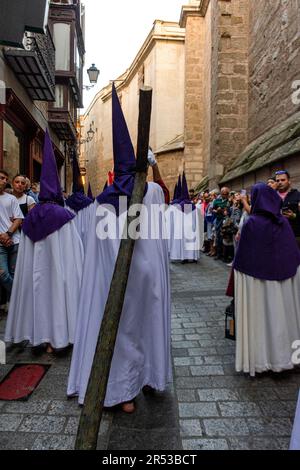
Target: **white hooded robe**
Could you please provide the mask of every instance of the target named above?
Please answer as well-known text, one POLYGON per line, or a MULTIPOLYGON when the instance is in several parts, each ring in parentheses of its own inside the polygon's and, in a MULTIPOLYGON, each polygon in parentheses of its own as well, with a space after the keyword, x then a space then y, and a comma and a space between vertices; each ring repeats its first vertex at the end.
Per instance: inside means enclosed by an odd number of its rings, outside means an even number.
MULTIPOLYGON (((170 305, 170 287, 167 242, 160 233, 159 239, 136 240, 123 308, 117 336, 104 405, 111 406, 133 399, 138 395, 143 386, 148 385, 163 392, 171 378, 170 329, 171 324, 170 305)), ((87 387, 99 332, 121 239, 98 240, 96 233, 98 220, 96 214, 99 204, 95 201, 94 210, 85 258, 83 281, 79 305, 79 313, 67 391, 67 395, 78 395, 79 404, 83 404, 87 387)), ((164 204, 163 190, 156 183, 148 183, 148 190, 144 199, 144 204, 149 210, 152 204, 164 204)), ((141 226, 144 224, 142 215, 141 226)))

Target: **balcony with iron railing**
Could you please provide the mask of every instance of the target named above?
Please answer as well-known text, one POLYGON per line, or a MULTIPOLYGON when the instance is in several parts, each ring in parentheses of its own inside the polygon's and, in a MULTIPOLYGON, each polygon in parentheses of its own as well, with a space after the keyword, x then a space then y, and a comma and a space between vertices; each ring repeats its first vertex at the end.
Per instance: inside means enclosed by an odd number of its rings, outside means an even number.
POLYGON ((48 115, 49 123, 54 131, 57 135, 60 140, 67 141, 76 142, 76 129, 74 121, 69 111, 62 109, 49 108, 48 115))
POLYGON ((24 49, 14 48, 6 48, 4 53, 7 61, 17 77, 27 91, 29 95, 33 100, 48 101, 55 101, 55 47, 48 27, 45 34, 26 32, 23 40, 24 49))

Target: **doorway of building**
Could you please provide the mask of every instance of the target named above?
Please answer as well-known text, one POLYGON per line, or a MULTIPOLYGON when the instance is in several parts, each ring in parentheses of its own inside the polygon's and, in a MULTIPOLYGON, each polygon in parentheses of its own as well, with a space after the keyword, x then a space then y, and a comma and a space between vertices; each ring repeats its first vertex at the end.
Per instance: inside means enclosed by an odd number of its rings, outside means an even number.
POLYGON ((21 131, 5 120, 3 122, 3 167, 8 173, 11 180, 16 174, 25 172, 24 145, 24 137, 21 131))
POLYGON ((33 167, 32 182, 40 182, 41 172, 41 163, 36 160, 33 160, 33 167))

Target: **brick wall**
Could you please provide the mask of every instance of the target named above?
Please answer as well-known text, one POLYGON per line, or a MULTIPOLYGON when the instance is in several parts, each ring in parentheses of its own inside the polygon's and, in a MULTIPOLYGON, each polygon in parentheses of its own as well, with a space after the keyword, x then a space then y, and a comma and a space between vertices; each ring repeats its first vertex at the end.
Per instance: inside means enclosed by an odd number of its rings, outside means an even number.
POLYGON ((104 145, 104 137, 102 129, 99 129, 95 135, 94 140, 86 144, 86 150, 85 157, 88 158, 88 162, 86 163, 87 173, 87 185, 89 181, 93 191, 94 196, 102 191, 106 181, 108 172, 112 170, 113 165, 112 156, 112 150, 107 154, 111 157, 109 159, 105 158, 104 145))
POLYGON ((296 155, 286 159, 280 160, 270 165, 264 167, 252 173, 235 179, 230 182, 229 187, 234 190, 239 190, 243 188, 247 189, 249 193, 252 185, 258 182, 262 181, 266 182, 269 177, 274 175, 275 171, 279 169, 285 169, 289 171, 291 176, 292 187, 296 188, 300 191, 300 170, 299 161, 300 155, 296 155))
MULTIPOLYGON (((150 139, 150 145, 156 151, 183 134, 184 118, 184 62, 185 52, 184 45, 185 33, 177 23, 156 20, 151 32, 129 68, 120 78, 123 83, 117 83, 118 94, 121 99, 121 104, 133 145, 136 150, 137 138, 139 103, 139 86, 141 82, 141 70, 144 74, 144 84, 153 88, 150 139)), ((87 182, 91 183, 93 192, 99 192, 103 188, 108 172, 113 168, 112 123, 110 84, 97 94, 85 114, 83 121, 82 135, 85 137, 91 123, 94 122, 94 126, 97 130, 94 139, 82 147, 82 160, 87 159, 87 182)), ((162 160, 162 173, 167 182, 173 183, 177 178, 178 170, 175 158, 169 152, 164 154, 158 161, 162 160), (174 169, 174 174, 170 174, 170 168, 174 169)))
POLYGON ((300 0, 256 0, 250 2, 250 32, 249 65, 249 141, 251 141, 292 114, 300 109, 293 104, 291 97, 293 80, 300 80, 300 0))
MULTIPOLYGON (((174 187, 177 182, 179 173, 182 173, 183 169, 183 161, 184 157, 183 150, 177 151, 171 151, 167 153, 160 155, 156 157, 161 175, 164 182, 170 192, 170 196, 173 197, 174 187)), ((151 169, 150 168, 148 174, 149 176, 148 180, 152 180, 151 169)))
POLYGON ((248 20, 249 16, 248 11, 249 4, 248 0, 213 0, 211 5, 212 11, 212 35, 213 41, 212 64, 212 143, 210 177, 212 186, 214 186, 217 180, 229 165, 244 149, 247 143, 248 113, 248 20))
POLYGON ((207 9, 206 16, 202 19, 203 23, 205 41, 205 45, 203 55, 203 157, 204 175, 208 175, 211 155, 211 148, 212 144, 211 140, 212 136, 212 131, 211 127, 212 123, 211 116, 212 84, 212 60, 213 56, 212 51, 213 44, 212 31, 212 12, 213 6, 211 1, 207 9))
POLYGON ((208 167, 208 173, 210 180, 209 186, 211 190, 216 187, 216 183, 218 179, 218 175, 223 172, 223 167, 218 164, 217 156, 218 150, 218 136, 217 121, 216 117, 217 113, 218 80, 218 49, 219 37, 218 33, 219 25, 219 17, 218 0, 210 0, 211 18, 211 60, 211 82, 207 85, 211 87, 210 105, 211 135, 210 151, 208 167))
POLYGON ((203 111, 202 107, 203 99, 203 56, 205 45, 205 41, 203 23, 203 18, 199 16, 188 16, 186 23, 186 30, 185 51, 186 55, 185 72, 185 120, 184 133, 185 149, 184 153, 187 181, 189 186, 195 186, 202 179, 204 166, 203 159, 203 111))

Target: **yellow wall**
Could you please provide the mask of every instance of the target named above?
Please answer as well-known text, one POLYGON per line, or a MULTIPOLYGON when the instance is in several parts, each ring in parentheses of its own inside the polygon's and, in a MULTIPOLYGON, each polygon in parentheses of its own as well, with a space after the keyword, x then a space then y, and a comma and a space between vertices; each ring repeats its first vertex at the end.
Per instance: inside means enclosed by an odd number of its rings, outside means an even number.
MULTIPOLYGON (((156 21, 153 29, 139 52, 132 65, 118 80, 126 79, 124 82, 116 81, 117 92, 121 97, 121 103, 134 147, 136 148, 139 102, 139 78, 142 67, 144 67, 144 84, 153 88, 152 112, 150 136, 150 144, 154 151, 183 133, 184 121, 184 81, 185 71, 184 30, 176 23, 156 21)), ((90 182, 94 193, 99 193, 105 184, 107 173, 113 166, 112 131, 111 100, 111 84, 99 92, 88 109, 83 119, 83 126, 82 133, 84 138, 93 120, 94 128, 97 129, 94 139, 81 147, 81 161, 88 160, 85 165, 87 169, 86 183, 90 182)), ((169 155, 165 154, 159 158, 163 165, 169 155)), ((177 170, 174 175, 174 182, 177 178, 177 170)))

